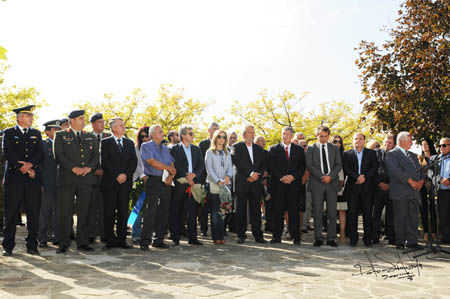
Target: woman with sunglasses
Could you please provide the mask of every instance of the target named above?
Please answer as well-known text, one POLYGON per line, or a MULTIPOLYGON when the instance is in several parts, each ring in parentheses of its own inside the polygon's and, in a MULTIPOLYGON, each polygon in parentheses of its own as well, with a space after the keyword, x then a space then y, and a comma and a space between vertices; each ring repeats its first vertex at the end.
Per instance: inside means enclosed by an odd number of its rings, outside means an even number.
MULTIPOLYGON (((144 168, 140 150, 141 146, 144 142, 150 141, 149 132, 149 126, 142 126, 138 131, 136 137, 136 147, 135 147, 137 158, 138 156, 138 162, 137 167, 133 175, 133 183, 140 179, 143 179, 143 184, 139 185, 141 188, 137 187, 134 192, 138 197, 143 190, 144 192, 144 188, 147 178, 144 173, 144 168)), ((132 237, 133 243, 140 243, 140 237, 142 229, 142 217, 139 215, 136 219, 134 224, 132 228, 132 237)))
MULTIPOLYGON (((344 192, 345 179, 343 169, 339 173, 339 179, 341 187, 341 191, 338 192, 337 208, 340 228, 340 244, 346 244, 345 238, 346 216, 346 212, 348 209, 347 202, 343 194, 344 192)), ((333 145, 334 143, 339 149, 342 160, 344 150, 343 139, 338 135, 333 136, 333 145)))
POLYGON ((211 209, 211 228, 212 238, 215 244, 225 244, 224 235, 224 219, 219 215, 220 201, 219 193, 220 187, 224 184, 228 186, 231 184, 231 179, 233 172, 231 156, 230 152, 227 149, 227 133, 222 130, 217 130, 214 134, 212 138, 210 147, 206 153, 205 160, 205 166, 207 174, 206 182, 209 183, 209 192, 207 196, 211 209))

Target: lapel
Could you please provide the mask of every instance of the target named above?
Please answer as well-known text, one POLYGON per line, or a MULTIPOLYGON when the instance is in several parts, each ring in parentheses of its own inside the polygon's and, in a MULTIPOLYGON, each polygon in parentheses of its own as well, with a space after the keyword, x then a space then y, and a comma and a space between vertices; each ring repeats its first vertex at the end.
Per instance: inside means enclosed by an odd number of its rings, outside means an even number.
POLYGON ((354 149, 351 150, 351 155, 352 159, 356 172, 358 172, 358 159, 356 154, 356 150, 354 149))
POLYGON ((330 172, 333 168, 334 166, 334 162, 335 156, 334 158, 335 153, 333 149, 334 149, 332 144, 328 142, 327 142, 328 160, 330 169, 329 170, 330 172))
MULTIPOLYGON (((288 161, 286 156, 284 144, 280 142, 279 145, 280 150, 281 154, 283 157, 282 161, 286 162, 287 165, 289 161, 288 161)), ((291 152, 289 155, 290 160, 292 157, 292 151, 291 152)), ((291 147, 291 151, 292 149, 291 147)))
MULTIPOLYGON (((247 148, 247 146, 245 142, 242 142, 243 146, 243 151, 244 151, 247 158, 250 163, 250 165, 254 165, 254 162, 253 164, 249 153, 249 152, 247 148)), ((252 143, 253 160, 254 161, 255 161, 255 157, 254 144, 252 143)))
MULTIPOLYGON (((179 148, 179 150, 181 154, 182 161, 181 161, 186 168, 187 172, 189 167, 188 163, 188 160, 185 152, 183 146, 184 146, 181 142, 177 145, 179 148)), ((191 158, 193 158, 192 155, 192 147, 191 150, 191 158)))

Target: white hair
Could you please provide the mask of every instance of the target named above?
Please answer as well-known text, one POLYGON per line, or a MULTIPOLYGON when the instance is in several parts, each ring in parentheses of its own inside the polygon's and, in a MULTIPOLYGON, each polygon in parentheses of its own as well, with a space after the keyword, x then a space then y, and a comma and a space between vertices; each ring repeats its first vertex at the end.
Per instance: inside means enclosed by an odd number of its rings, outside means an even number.
POLYGON ((405 131, 400 132, 397 136, 397 142, 395 143, 399 144, 405 140, 409 137, 410 137, 410 133, 405 131))
POLYGON ((155 133, 155 132, 157 128, 161 128, 163 127, 159 124, 154 124, 156 125, 152 125, 149 129, 149 133, 150 135, 154 133, 155 133))

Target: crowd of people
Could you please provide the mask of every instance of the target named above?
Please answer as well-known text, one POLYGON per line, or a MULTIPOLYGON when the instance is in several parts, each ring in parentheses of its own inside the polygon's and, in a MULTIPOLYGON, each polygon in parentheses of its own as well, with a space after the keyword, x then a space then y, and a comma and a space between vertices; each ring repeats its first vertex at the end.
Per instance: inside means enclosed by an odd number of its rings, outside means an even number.
POLYGON ((85 131, 86 118, 84 110, 73 110, 66 119, 45 122, 44 132, 47 137, 44 141, 41 132, 32 128, 34 105, 14 109, 18 124, 3 131, 1 164, 3 181, 1 193, 0 212, 3 256, 11 256, 15 245, 16 226, 25 210, 27 218, 26 248, 29 254, 39 254, 39 248, 49 247, 49 241, 57 246, 57 253, 65 254, 74 239, 79 251, 94 251, 92 245, 99 236, 104 250, 134 248, 127 239, 130 208, 130 194, 136 181, 143 183, 146 196, 143 209, 132 226, 132 243, 138 243, 141 250, 148 251, 150 246, 165 249, 171 247, 164 241, 168 232, 173 246, 180 246, 180 240, 184 235, 192 246, 204 245, 198 238, 198 226, 203 237, 207 237, 210 228, 211 237, 215 245, 224 245, 228 232, 237 233, 237 244, 246 243, 248 223, 255 242, 277 244, 285 237, 300 246, 303 234, 312 230, 309 218, 313 218, 314 246, 347 244, 354 247, 359 242, 358 219, 362 213, 364 247, 379 244, 384 234, 389 244, 399 249, 409 248, 422 249, 418 242, 419 214, 427 238, 438 238, 441 243, 450 243, 450 138, 440 138, 439 155, 430 139, 422 142, 422 156, 411 153, 412 137, 407 131, 385 136, 383 144, 371 140, 366 147, 366 136, 361 132, 354 134, 351 149, 345 150, 343 140, 339 135, 332 136, 329 128, 321 124, 309 143, 304 134, 286 126, 280 131, 281 142, 270 146, 267 151, 264 136, 255 136, 255 127, 249 123, 242 130, 241 142, 236 133, 223 131, 217 123, 211 123, 208 129, 209 137, 194 146, 194 127, 184 124, 176 131, 164 132, 161 125, 144 126, 138 130, 135 143, 126 136, 125 122, 120 118, 109 119, 110 134, 105 132, 105 120, 100 112, 90 116, 91 132, 85 131), (434 186, 437 190, 437 218, 434 212, 434 186), (265 240, 263 231, 272 233, 271 241, 265 240), (76 233, 73 216, 76 212, 76 233))

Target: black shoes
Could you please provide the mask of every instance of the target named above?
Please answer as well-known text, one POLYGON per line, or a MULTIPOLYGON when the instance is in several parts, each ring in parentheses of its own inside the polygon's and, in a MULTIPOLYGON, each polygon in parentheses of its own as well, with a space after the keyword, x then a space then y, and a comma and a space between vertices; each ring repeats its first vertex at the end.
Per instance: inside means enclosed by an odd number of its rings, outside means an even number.
POLYGON ((243 244, 245 241, 246 240, 242 238, 238 238, 237 241, 238 244, 243 244))
POLYGON ((389 240, 388 243, 390 245, 396 245, 396 244, 395 240, 389 240))
POLYGON ((409 249, 421 250, 426 249, 423 246, 416 243, 417 244, 408 244, 405 246, 409 249))
POLYGON ((85 252, 94 251, 94 248, 93 248, 88 245, 81 245, 83 246, 79 246, 78 249, 78 250, 87 251, 85 252))
POLYGON ((405 245, 402 243, 403 244, 398 244, 396 245, 396 249, 401 250, 405 249, 405 245))
POLYGON ((37 248, 33 248, 29 247, 31 248, 27 248, 27 253, 31 254, 32 255, 40 255, 40 254, 37 248))
POLYGON ((173 240, 172 242, 172 246, 179 246, 180 244, 181 243, 177 240, 173 240))
POLYGON ((327 245, 331 246, 332 247, 338 247, 338 244, 333 240, 329 241, 327 241, 327 245))
POLYGON ((306 233, 310 232, 306 229, 304 229, 300 231, 302 232, 300 233, 306 233))
POLYGON ((155 243, 155 241, 152 245, 152 247, 163 249, 168 249, 169 247, 170 246, 162 242, 155 243))
POLYGON ((372 243, 369 241, 366 242, 365 240, 364 245, 367 247, 372 247, 372 243))
POLYGON ((271 244, 281 243, 281 239, 271 239, 270 241, 270 245, 271 244))
POLYGON ((296 239, 298 240, 294 240, 293 243, 295 245, 300 245, 301 243, 300 239, 296 239))
POLYGON ((128 244, 125 242, 121 243, 120 243, 116 245, 116 247, 124 249, 132 249, 133 247, 133 246, 128 244))
POLYGON ((140 246, 140 250, 145 251, 149 251, 149 245, 145 244, 143 245, 142 243, 140 246))
POLYGON ((59 254, 64 254, 68 251, 68 247, 62 246, 61 246, 57 249, 56 253, 59 254))
POLYGON ((48 246, 47 242, 40 242, 39 244, 39 248, 48 248, 48 246))
POLYGON ((320 247, 323 243, 324 242, 320 240, 316 240, 313 245, 315 247, 320 247))
POLYGON ((379 244, 380 240, 379 242, 379 239, 375 239, 371 242, 374 244, 379 244))
POLYGON ((96 239, 94 236, 93 238, 89 238, 88 240, 89 244, 94 244, 96 239))
POLYGON ((259 238, 255 239, 256 244, 257 243, 266 244, 269 243, 263 238, 259 238))
POLYGON ((197 245, 201 246, 204 244, 202 243, 197 239, 193 239, 195 240, 190 240, 188 243, 192 245, 197 245))
POLYGON ((203 232, 200 234, 204 237, 208 237, 208 236, 207 232, 203 232))
POLYGON ((5 249, 7 248, 3 249, 2 255, 5 256, 12 256, 12 249, 5 249))

